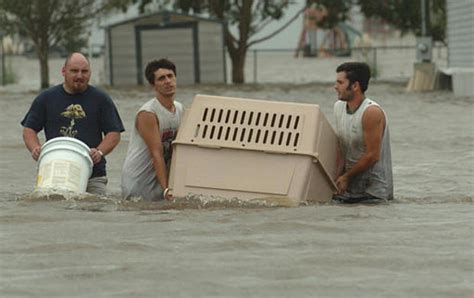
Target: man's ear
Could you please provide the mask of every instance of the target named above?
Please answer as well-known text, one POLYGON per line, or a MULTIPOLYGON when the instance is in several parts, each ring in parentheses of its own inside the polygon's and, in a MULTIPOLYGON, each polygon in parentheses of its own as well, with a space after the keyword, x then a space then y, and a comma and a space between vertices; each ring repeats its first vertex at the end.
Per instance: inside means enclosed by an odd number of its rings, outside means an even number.
POLYGON ((352 84, 353 91, 360 90, 361 90, 360 85, 361 84, 357 81, 353 81, 355 82, 352 84))

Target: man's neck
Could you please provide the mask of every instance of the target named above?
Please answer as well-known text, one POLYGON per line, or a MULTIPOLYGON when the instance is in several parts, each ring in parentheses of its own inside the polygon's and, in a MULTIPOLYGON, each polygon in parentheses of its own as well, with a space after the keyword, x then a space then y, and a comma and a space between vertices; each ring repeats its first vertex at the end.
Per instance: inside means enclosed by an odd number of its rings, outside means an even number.
POLYGON ((66 84, 63 83, 62 85, 64 90, 66 93, 71 95, 80 94, 86 91, 88 87, 84 90, 81 92, 74 92, 74 91, 69 89, 66 85, 66 84))
POLYGON ((74 92, 67 87, 66 84, 62 83, 64 84, 62 85, 65 92, 69 94, 74 94, 74 92))
POLYGON ((353 96, 355 97, 350 101, 347 102, 347 109, 349 113, 353 113, 357 110, 364 100, 365 99, 365 95, 363 94, 358 94, 353 96))
POLYGON ((174 95, 172 96, 164 96, 160 94, 158 96, 158 93, 155 97, 160 103, 160 104, 168 110, 172 112, 173 112, 174 108, 174 95))

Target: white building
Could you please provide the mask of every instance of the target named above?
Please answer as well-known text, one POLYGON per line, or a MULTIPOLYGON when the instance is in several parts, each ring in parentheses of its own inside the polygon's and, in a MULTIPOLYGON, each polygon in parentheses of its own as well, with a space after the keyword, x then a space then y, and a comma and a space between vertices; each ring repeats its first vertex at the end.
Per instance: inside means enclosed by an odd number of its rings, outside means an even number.
POLYGON ((448 51, 448 70, 452 75, 453 90, 456 95, 463 96, 474 96, 474 8, 474 0, 447 0, 447 29, 448 51))

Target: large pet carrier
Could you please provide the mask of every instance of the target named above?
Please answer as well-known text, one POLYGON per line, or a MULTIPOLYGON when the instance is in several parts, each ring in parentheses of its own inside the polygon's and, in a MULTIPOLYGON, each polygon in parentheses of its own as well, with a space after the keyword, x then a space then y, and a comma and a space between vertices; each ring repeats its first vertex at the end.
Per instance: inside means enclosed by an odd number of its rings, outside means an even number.
POLYGON ((197 95, 183 118, 177 137, 173 144, 173 154, 170 175, 170 190, 174 197, 183 197, 190 194, 199 194, 225 198, 237 198, 243 200, 274 198, 286 198, 297 204, 302 201, 315 201, 322 202, 329 201, 336 189, 334 181, 336 168, 336 158, 337 138, 331 126, 320 110, 318 105, 201 95, 197 95))

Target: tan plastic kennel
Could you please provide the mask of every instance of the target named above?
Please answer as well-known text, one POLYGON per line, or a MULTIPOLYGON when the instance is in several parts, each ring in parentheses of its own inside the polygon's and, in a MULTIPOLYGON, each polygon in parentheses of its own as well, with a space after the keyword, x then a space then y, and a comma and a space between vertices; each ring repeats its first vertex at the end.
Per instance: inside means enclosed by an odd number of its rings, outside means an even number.
POLYGON ((184 116, 176 139, 173 144, 173 154, 170 175, 170 190, 174 197, 184 197, 189 194, 199 194, 231 199, 251 200, 288 199, 295 204, 305 201, 315 201, 322 202, 329 201, 336 189, 334 181, 336 169, 336 155, 337 141, 335 133, 317 105, 269 101, 202 95, 197 95, 184 116))

